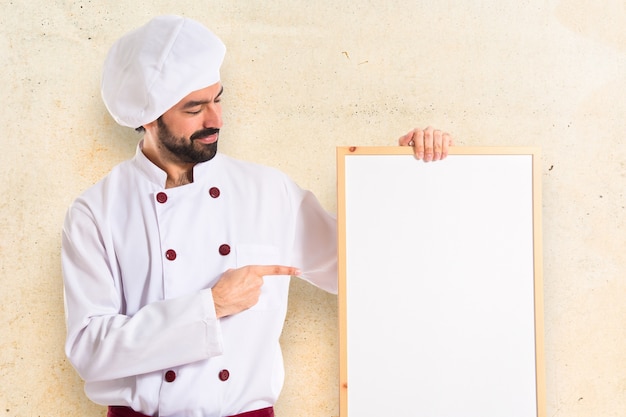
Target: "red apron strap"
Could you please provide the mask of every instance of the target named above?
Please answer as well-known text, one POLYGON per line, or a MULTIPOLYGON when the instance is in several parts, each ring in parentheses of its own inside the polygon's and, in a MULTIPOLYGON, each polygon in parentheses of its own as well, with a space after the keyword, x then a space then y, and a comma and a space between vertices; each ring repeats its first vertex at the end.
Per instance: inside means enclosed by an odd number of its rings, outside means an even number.
POLYGON ((108 409, 107 417, 151 417, 135 411, 131 408, 122 406, 109 406, 108 409))
MULTIPOLYGON (((108 409, 107 417, 151 417, 146 415, 139 413, 128 407, 118 406, 109 406, 108 409)), ((229 417, 274 417, 274 410, 272 406, 267 408, 261 409, 242 413, 229 417)))
POLYGON ((261 409, 242 413, 229 417, 274 417, 274 411, 273 407, 269 407, 267 408, 261 409))

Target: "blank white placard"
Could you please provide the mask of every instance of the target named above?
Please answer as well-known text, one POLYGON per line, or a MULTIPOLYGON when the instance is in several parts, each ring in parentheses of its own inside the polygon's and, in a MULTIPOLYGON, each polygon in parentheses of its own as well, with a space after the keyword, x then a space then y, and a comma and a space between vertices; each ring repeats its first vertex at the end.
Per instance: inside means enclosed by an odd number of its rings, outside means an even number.
POLYGON ((537 247, 539 217, 536 149, 505 148, 455 149, 445 161, 430 163, 417 162, 408 150, 399 148, 339 148, 338 153, 340 255, 341 405, 341 417, 540 417, 542 397, 537 395, 542 387, 540 362, 542 334, 538 339, 536 329, 542 329, 537 284, 540 280, 537 247))

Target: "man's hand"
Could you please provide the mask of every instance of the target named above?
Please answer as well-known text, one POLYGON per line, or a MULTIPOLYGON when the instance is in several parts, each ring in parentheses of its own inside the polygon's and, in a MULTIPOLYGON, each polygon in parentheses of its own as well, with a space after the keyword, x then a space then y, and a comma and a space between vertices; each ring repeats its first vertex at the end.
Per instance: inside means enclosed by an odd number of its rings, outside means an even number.
POLYGON ((450 134, 428 127, 424 130, 416 128, 399 138, 398 142, 400 146, 413 146, 416 158, 425 162, 436 161, 441 160, 447 157, 449 147, 453 145, 453 140, 450 134))
POLYGON ((212 292, 217 318, 223 317, 235 314, 245 310, 255 305, 258 301, 264 281, 263 276, 278 275, 299 276, 300 272, 297 268, 277 265, 250 265, 240 268, 227 270, 212 289, 212 292))

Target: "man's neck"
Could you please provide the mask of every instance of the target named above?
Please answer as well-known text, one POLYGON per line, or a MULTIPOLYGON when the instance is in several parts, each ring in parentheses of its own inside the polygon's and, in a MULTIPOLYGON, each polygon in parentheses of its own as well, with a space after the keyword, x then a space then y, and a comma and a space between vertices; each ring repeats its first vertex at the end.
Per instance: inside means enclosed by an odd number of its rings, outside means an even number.
POLYGON ((193 182, 193 167, 186 171, 182 171, 177 174, 172 174, 166 170, 167 176, 166 184, 165 188, 171 188, 180 186, 188 184, 193 182))
POLYGON ((165 188, 172 188, 188 184, 193 182, 193 169, 195 165, 194 163, 183 163, 169 159, 167 156, 159 152, 146 142, 142 142, 141 150, 148 160, 164 171, 167 175, 165 188))

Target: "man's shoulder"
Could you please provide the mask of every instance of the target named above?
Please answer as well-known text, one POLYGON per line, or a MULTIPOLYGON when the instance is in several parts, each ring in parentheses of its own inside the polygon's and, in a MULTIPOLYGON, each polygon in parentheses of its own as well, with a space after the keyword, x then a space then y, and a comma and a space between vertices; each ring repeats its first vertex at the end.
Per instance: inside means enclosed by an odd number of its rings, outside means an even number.
POLYGON ((132 160, 126 160, 116 165, 103 177, 83 191, 76 199, 75 202, 98 201, 102 199, 113 190, 119 190, 129 183, 130 178, 134 175, 134 169, 132 165, 132 160))
POLYGON ((277 168, 250 161, 239 159, 223 154, 218 154, 219 162, 222 166, 225 172, 236 172, 242 175, 249 176, 251 180, 257 179, 262 180, 267 180, 271 178, 283 181, 288 179, 288 175, 277 168))

